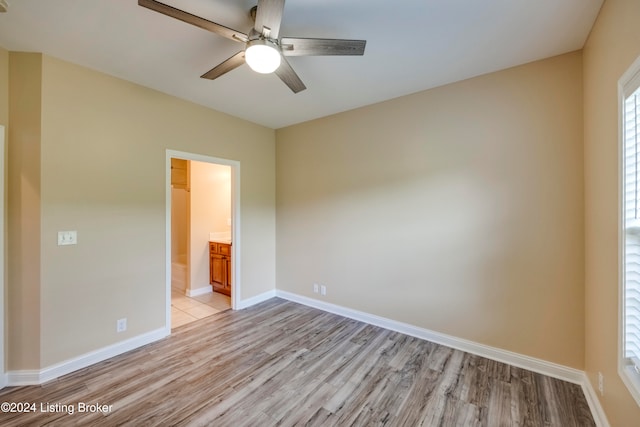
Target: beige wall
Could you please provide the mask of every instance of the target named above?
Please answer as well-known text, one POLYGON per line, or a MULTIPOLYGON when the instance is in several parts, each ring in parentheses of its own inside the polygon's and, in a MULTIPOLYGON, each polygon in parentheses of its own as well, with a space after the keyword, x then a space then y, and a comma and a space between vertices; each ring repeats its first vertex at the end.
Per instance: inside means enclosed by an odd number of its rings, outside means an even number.
MULTIPOLYGON (((1 216, 5 220, 2 225, 5 237, 2 243, 2 253, 3 259, 2 278, 4 291, 0 296, 0 300, 5 308, 7 297, 6 284, 8 280, 8 271, 7 267, 8 263, 6 243, 8 230, 7 225, 7 194, 6 187, 8 170, 7 165, 8 152, 7 148, 9 113, 9 52, 0 46, 0 125, 4 126, 4 134, 0 139, 5 140, 5 147, 4 154, 5 164, 3 168, 5 188, 3 189, 4 199, 4 211, 1 216)), ((6 317, 7 310, 3 308, 0 312, 6 315, 0 320, 0 324, 3 329, 0 333, 0 339, 6 340, 6 317)), ((5 357, 2 353, 0 360, 4 366, 5 357)), ((6 348, 6 344, 0 347, 6 348)))
POLYGON ((605 395, 600 399, 612 426, 627 426, 636 425, 640 419, 640 409, 628 392, 617 373, 618 329, 618 114, 617 83, 622 75, 640 54, 640 3, 636 0, 606 0, 584 49, 585 186, 586 240, 586 369, 592 384, 597 385, 597 372, 603 372, 605 380, 605 395))
POLYGON ((192 206, 198 203, 203 225, 206 230, 206 239, 209 239, 209 232, 231 232, 231 227, 228 221, 231 219, 231 167, 226 165, 200 162, 196 161, 190 161, 192 183, 192 196, 198 198, 197 202, 192 200, 192 206), (194 195, 193 185, 197 187, 194 195))
MULTIPOLYGON (((15 305, 27 289, 37 283, 18 277, 10 282, 9 370, 35 369, 51 365, 164 326, 165 298, 165 151, 171 149, 239 161, 241 165, 242 299, 275 289, 275 131, 168 96, 118 79, 46 56, 42 56, 42 65, 22 60, 15 63, 11 56, 11 83, 12 89, 27 77, 42 75, 42 108, 28 116, 32 120, 41 113, 41 156, 30 152, 27 158, 35 163, 40 179, 39 210, 29 209, 42 226, 41 233, 34 233, 39 250, 28 254, 11 239, 9 251, 20 264, 41 253, 41 261, 29 266, 36 271, 40 268, 39 296, 28 299, 28 306, 15 305), (78 230, 78 245, 57 247, 56 240, 57 230, 78 230), (116 335, 116 319, 128 317, 128 331, 116 335), (39 351, 20 341, 21 335, 41 345, 39 351), (29 322, 37 324, 27 331, 23 326, 29 322)), ((10 149, 15 150, 26 144, 10 134, 10 149)), ((18 180, 10 181, 10 193, 15 197, 18 180)), ((14 162, 11 158, 12 169, 18 173, 14 162)))
POLYGON ((0 124, 8 127, 9 103, 9 52, 1 47, 0 48, 0 124))
POLYGON ((227 224, 227 218, 231 218, 231 166, 221 165, 191 161, 190 166, 191 183, 190 232, 191 251, 190 274, 190 289, 197 289, 210 286, 210 279, 209 236, 211 232, 223 232, 231 229, 227 224))
POLYGON ((42 315, 40 311, 41 287, 41 197, 42 193, 40 164, 41 156, 41 142, 42 54, 11 53, 9 64, 9 99, 10 121, 8 144, 8 233, 7 238, 10 243, 8 250, 7 318, 9 327, 7 337, 10 354, 7 358, 8 368, 13 369, 25 369, 39 366, 41 351, 41 325, 42 315))
POLYGON ((2 342, 0 349, 3 352, 0 355, 0 369, 3 373, 6 371, 4 351, 7 333, 6 328, 7 323, 5 315, 6 311, 7 292, 6 288, 7 278, 7 253, 6 249, 7 235, 7 188, 7 144, 6 144, 9 121, 9 52, 0 46, 0 126, 2 126, 2 134, 0 138, 4 144, 4 151, 1 155, 5 162, 2 166, 4 187, 2 191, 4 199, 2 202, 3 210, 0 214, 3 220, 1 224, 3 237, 1 242, 0 252, 2 259, 0 267, 0 302, 2 306, 0 309, 1 320, 0 318, 0 338, 2 342))
POLYGON ((314 298, 311 286, 315 282, 328 286, 326 301, 447 334, 581 369, 584 361, 582 94, 581 55, 579 51, 287 128, 277 130, 277 288, 314 298))

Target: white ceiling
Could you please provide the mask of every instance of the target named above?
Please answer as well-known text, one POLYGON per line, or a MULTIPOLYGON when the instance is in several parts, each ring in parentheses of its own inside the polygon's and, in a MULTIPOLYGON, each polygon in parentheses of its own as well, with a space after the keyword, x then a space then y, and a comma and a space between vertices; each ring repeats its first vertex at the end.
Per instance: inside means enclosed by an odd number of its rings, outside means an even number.
MULTIPOLYGON (((241 44, 139 6, 135 0, 9 0, 9 11, 0 15, 0 46, 11 51, 29 51, 40 52, 113 75, 272 128, 277 128, 328 115, 582 48, 603 1, 591 0, 287 0, 280 36, 361 39, 368 40, 364 56, 336 57, 288 57, 289 61, 308 88, 295 95, 274 75, 259 75, 244 65, 213 81, 199 78, 202 74, 243 48, 241 44)), ((175 7, 246 33, 253 26, 247 12, 258 0, 160 0, 175 7)))

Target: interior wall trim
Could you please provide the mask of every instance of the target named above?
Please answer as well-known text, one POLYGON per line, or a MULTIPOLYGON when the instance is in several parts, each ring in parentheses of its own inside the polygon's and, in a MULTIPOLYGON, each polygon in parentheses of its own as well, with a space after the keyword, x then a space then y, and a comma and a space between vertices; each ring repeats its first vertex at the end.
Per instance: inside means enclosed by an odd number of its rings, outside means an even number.
POLYGON ((271 290, 255 296, 239 301, 237 309, 244 309, 268 300, 272 298, 276 297, 276 290, 271 290))
POLYGON ((329 312, 415 337, 497 361, 501 362, 567 381, 576 384, 583 384, 583 371, 535 358, 448 335, 412 325, 325 302, 291 293, 277 290, 278 297, 329 312))
MULTIPOLYGON (((389 319, 280 290, 271 290, 239 302, 237 309, 247 308, 276 297, 339 315, 443 345, 493 360, 505 363, 580 385, 583 391, 597 427, 611 427, 587 374, 583 371, 535 358, 469 341, 389 319)), ((9 371, 6 375, 7 386, 39 385, 56 378, 162 339, 170 335, 170 330, 161 328, 40 370, 9 371)))
POLYGON ((277 297, 370 324, 463 351, 493 360, 573 383, 581 386, 595 422, 598 427, 610 427, 599 400, 592 387, 585 372, 580 370, 540 359, 493 347, 433 331, 401 322, 307 297, 281 290, 276 290, 277 297))
MULTIPOLYGON (((42 369, 31 369, 12 371, 7 372, 4 376, 7 386, 39 385, 62 376, 87 367, 102 361, 119 355, 159 340, 171 335, 171 330, 166 328, 160 328, 155 330, 108 346, 42 369)), ((276 291, 272 290, 240 301, 238 309, 247 308, 265 301, 276 296, 276 291)))
POLYGON ((143 346, 164 338, 170 334, 170 331, 163 327, 114 344, 59 363, 39 370, 27 370, 9 371, 7 374, 7 385, 12 386, 39 385, 75 371, 143 346))
POLYGON ((582 384, 581 382, 582 389, 590 409, 595 422, 598 427, 610 427, 609 423, 596 392, 591 383, 587 374, 585 372, 582 384))
MULTIPOLYGON (((38 385, 92 365, 159 340, 171 335, 170 328, 163 327, 114 344, 39 370, 23 370, 9 371, 4 375, 7 386, 15 386, 38 385)), ((253 297, 239 301, 237 309, 241 309, 249 307, 265 301, 276 296, 276 291, 272 290, 253 297)))
POLYGON ((193 297, 212 293, 213 292, 212 287, 211 285, 206 285, 206 286, 198 288, 192 289, 187 289, 185 293, 187 297, 193 297))

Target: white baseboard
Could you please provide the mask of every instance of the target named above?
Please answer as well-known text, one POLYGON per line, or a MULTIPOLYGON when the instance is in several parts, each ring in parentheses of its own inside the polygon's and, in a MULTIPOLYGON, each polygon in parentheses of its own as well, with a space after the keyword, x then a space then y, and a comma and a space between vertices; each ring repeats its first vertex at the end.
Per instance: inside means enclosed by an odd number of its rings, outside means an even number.
POLYGON ((493 360, 498 361, 577 384, 582 384, 584 376, 583 371, 550 362, 482 344, 433 331, 401 322, 313 299, 284 291, 279 290, 275 293, 278 297, 329 312, 402 333, 493 360))
MULTIPOLYGON (((38 385, 102 361, 164 338, 171 334, 170 328, 164 327, 150 332, 74 358, 39 370, 23 370, 7 372, 0 380, 0 385, 4 379, 4 385, 11 386, 38 385)), ((276 291, 272 290, 241 301, 237 309, 243 309, 268 300, 276 296, 276 291)), ((211 286, 191 290, 190 296, 196 296, 212 292, 211 286)))
POLYGON ((213 289, 211 285, 206 285, 206 286, 198 288, 191 289, 187 289, 185 293, 187 297, 193 297, 208 294, 213 292, 213 289))
POLYGON ((239 301, 238 306, 234 309, 244 309, 268 300, 276 296, 276 290, 272 290, 261 294, 239 301))
POLYGON ((164 327, 126 340, 80 356, 45 368, 40 370, 31 370, 11 371, 7 373, 7 386, 38 385, 83 368, 159 340, 164 338, 171 333, 164 327))
POLYGON ((595 422, 597 427, 610 427, 609 423, 596 392, 589 380, 588 375, 585 373, 583 376, 583 382, 581 383, 582 389, 590 409, 595 422))
MULTIPOLYGON (((389 319, 280 290, 272 290, 241 301, 236 309, 244 309, 276 297, 291 301, 373 325, 405 334, 497 361, 577 384, 581 386, 597 427, 610 427, 606 416, 598 397, 585 372, 572 368, 459 338, 389 319)), ((8 371, 0 381, 8 386, 38 385, 99 362, 164 338, 170 335, 170 329, 164 327, 40 370, 8 371)))
POLYGON ((573 383, 581 386, 595 422, 598 427, 610 427, 604 411, 596 394, 585 372, 577 369, 493 347, 462 339, 397 321, 321 301, 281 290, 276 290, 277 297, 329 312, 415 337, 507 364, 573 383))

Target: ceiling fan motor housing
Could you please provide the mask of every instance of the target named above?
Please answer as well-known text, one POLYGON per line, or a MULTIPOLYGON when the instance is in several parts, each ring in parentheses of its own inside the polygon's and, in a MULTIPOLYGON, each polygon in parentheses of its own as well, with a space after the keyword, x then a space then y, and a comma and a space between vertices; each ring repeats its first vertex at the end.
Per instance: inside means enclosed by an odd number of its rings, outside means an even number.
MULTIPOLYGON (((329 39, 313 38, 278 37, 284 8, 285 0, 258 0, 258 5, 250 9, 249 15, 254 21, 254 25, 248 35, 244 33, 168 5, 156 0, 138 0, 138 5, 204 29, 245 45, 245 49, 238 52, 202 75, 202 78, 213 80, 246 63, 255 71, 263 73, 269 73, 274 72, 295 94, 307 88, 293 69, 285 57, 290 56, 360 55, 364 55, 366 40, 329 39), (270 65, 256 68, 251 63, 263 63, 266 56, 270 65)), ((7 0, 0 0, 1 4, 7 0)))
POLYGON ((281 60, 281 55, 279 47, 276 42, 267 38, 261 37, 256 39, 251 39, 246 43, 245 54, 245 61, 253 70, 259 73, 266 74, 272 73, 280 66, 281 60))

